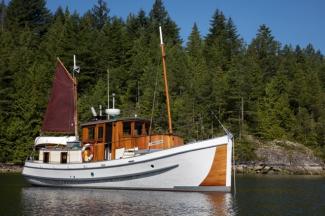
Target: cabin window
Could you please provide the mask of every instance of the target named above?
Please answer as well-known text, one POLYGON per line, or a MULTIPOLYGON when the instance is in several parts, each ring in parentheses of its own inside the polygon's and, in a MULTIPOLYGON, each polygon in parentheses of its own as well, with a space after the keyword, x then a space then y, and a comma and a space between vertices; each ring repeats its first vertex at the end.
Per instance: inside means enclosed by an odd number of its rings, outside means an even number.
POLYGON ((131 134, 131 122, 123 122, 123 135, 126 136, 130 136, 131 134))
POLYGON ((60 162, 64 164, 67 163, 67 152, 61 152, 61 158, 60 162))
POLYGON ((103 131, 104 131, 102 126, 100 127, 98 127, 98 139, 101 140, 103 139, 103 131))
POLYGON ((49 163, 49 152, 44 152, 43 155, 43 162, 45 163, 49 163))
POLYGON ((149 127, 150 127, 149 123, 145 123, 145 131, 148 136, 149 134, 149 127))
POLYGON ((142 133, 142 122, 135 122, 135 135, 141 135, 142 133))
POLYGON ((94 129, 96 128, 92 127, 89 127, 88 130, 88 140, 94 140, 94 129))

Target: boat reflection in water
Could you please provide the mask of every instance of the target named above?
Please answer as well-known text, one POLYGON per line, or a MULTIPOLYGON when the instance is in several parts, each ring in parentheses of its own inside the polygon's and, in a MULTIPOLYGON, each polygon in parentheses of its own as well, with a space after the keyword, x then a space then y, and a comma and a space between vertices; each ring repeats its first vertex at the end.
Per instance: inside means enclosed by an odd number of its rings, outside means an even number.
POLYGON ((108 190, 86 189, 82 190, 74 189, 46 188, 44 187, 27 187, 22 189, 22 203, 23 215, 89 215, 236 215, 236 208, 234 207, 233 196, 231 193, 223 193, 213 192, 209 193, 187 192, 179 192, 143 191, 121 190, 108 190))

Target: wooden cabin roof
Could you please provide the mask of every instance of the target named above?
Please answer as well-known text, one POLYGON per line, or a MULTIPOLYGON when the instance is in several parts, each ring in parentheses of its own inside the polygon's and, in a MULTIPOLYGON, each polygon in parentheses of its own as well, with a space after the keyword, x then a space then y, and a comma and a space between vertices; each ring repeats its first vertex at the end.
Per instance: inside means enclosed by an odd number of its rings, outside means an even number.
POLYGON ((117 118, 111 119, 99 120, 95 120, 87 122, 81 124, 81 127, 86 126, 98 124, 105 123, 116 122, 121 121, 126 122, 130 121, 134 121, 149 122, 149 120, 147 119, 135 117, 128 117, 124 118, 117 118))

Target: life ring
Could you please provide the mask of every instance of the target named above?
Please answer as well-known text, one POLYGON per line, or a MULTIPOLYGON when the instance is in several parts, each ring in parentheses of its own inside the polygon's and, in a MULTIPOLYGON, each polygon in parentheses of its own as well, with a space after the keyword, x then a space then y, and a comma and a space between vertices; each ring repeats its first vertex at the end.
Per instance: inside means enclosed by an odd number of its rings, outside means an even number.
POLYGON ((82 155, 83 161, 88 162, 92 160, 93 158, 93 150, 92 145, 88 143, 89 144, 85 144, 82 149, 82 155))

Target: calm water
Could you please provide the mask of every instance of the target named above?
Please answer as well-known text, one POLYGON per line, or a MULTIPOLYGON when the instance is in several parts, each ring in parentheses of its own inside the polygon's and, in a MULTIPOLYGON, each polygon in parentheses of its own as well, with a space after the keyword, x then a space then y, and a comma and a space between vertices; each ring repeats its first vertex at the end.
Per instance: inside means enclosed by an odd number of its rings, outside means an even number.
POLYGON ((214 192, 206 193, 178 192, 134 191, 125 191, 94 189, 62 189, 56 188, 34 187, 29 186, 19 174, 0 174, 0 216, 21 215, 127 215, 208 215, 325 215, 325 177, 268 177, 264 176, 260 177, 243 177, 241 176, 237 178, 237 191, 236 196, 230 193, 218 193, 214 192))

